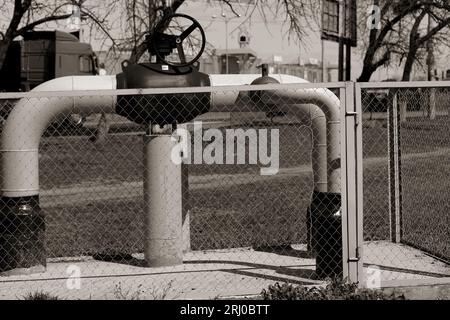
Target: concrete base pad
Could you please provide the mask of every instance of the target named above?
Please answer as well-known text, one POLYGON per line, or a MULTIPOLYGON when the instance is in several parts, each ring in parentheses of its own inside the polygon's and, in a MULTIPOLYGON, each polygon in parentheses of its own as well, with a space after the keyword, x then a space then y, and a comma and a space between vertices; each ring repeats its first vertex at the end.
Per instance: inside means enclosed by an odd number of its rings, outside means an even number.
MULTIPOLYGON (((315 278, 315 260, 308 256, 303 245, 293 245, 291 249, 274 252, 258 251, 248 248, 224 250, 189 252, 184 255, 184 261, 182 265, 168 267, 146 268, 142 253, 133 255, 133 259, 120 262, 97 261, 89 257, 49 259, 45 273, 17 276, 0 277, 0 299, 20 299, 30 293, 43 292, 56 296, 60 299, 206 299, 254 296, 260 294, 263 289, 276 282, 289 282, 300 285, 319 285, 323 283, 315 278)), ((380 268, 381 286, 389 286, 389 281, 406 281, 404 285, 416 280, 416 285, 420 285, 420 281, 450 283, 450 267, 411 248, 386 242, 370 242, 365 247, 365 267, 380 268), (398 259, 386 259, 386 252, 398 259), (407 260, 411 265, 405 265, 407 260)))
POLYGON ((0 273, 0 277, 18 276, 25 275, 29 275, 38 273, 42 273, 46 272, 46 267, 42 265, 39 265, 28 268, 17 268, 12 270, 6 271, 0 273))

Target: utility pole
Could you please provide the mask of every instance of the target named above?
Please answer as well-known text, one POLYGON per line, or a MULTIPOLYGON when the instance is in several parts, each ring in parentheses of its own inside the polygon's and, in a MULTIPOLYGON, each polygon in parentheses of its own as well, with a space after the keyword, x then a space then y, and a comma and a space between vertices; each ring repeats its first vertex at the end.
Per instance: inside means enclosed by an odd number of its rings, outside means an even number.
MULTIPOLYGON (((240 18, 241 16, 240 14, 234 17, 227 17, 226 13, 222 12, 221 15, 221 16, 224 20, 225 24, 225 43, 226 41, 225 48, 226 70, 226 74, 230 73, 229 72, 228 45, 228 22, 235 18, 240 18)), ((216 15, 212 15, 211 19, 216 19, 217 17, 216 15)))
MULTIPOLYGON (((433 79, 433 66, 434 62, 433 45, 432 39, 430 39, 427 43, 427 75, 428 81, 432 81, 433 79)), ((430 14, 428 14, 428 25, 427 29, 428 35, 431 31, 432 27, 432 18, 430 14)))
POLYGON ((327 69, 325 61, 325 40, 322 40, 322 46, 321 51, 322 58, 321 56, 322 62, 322 82, 328 82, 327 71, 327 69))
POLYGON ((225 13, 222 13, 222 18, 223 16, 225 20, 225 24, 226 44, 226 74, 229 74, 229 66, 228 49, 228 25, 229 19, 227 19, 225 13))
POLYGON ((338 63, 339 67, 338 76, 338 81, 344 81, 344 39, 343 39, 345 35, 345 16, 344 18, 345 5, 343 0, 339 0, 339 53, 338 63))
MULTIPOLYGON (((356 25, 357 11, 356 0, 323 0, 322 7, 322 40, 330 40, 339 44, 338 55, 338 75, 339 81, 351 81, 351 47, 356 45, 357 38, 356 31, 356 25)), ((325 61, 323 61, 323 75, 328 71, 325 68, 325 61)), ((322 51, 322 60, 325 60, 325 55, 322 51)), ((324 43, 322 43, 322 49, 324 52, 324 43)))
MULTIPOLYGON (((427 48, 428 54, 427 61, 428 81, 430 81, 434 80, 433 73, 434 58, 433 49, 433 43, 431 38, 427 43, 427 48)), ((430 88, 429 97, 428 113, 428 117, 432 120, 434 120, 436 116, 436 102, 435 95, 436 89, 434 88, 430 88)), ((428 25, 427 29, 428 35, 431 31, 432 27, 432 18, 430 14, 428 14, 428 25)))
POLYGON ((346 17, 345 10, 345 1, 343 0, 339 0, 339 81, 344 81, 344 77, 345 77, 344 73, 345 69, 344 65, 345 43, 344 44, 345 30, 345 15, 346 17))
POLYGON ((344 14, 344 20, 343 24, 344 28, 343 27, 344 36, 346 40, 345 47, 346 45, 346 50, 345 57, 346 55, 345 72, 345 80, 347 81, 351 81, 351 43, 350 43, 352 36, 352 29, 351 24, 353 23, 352 19, 353 19, 351 12, 352 8, 350 2, 344 1, 344 10, 343 8, 344 14))

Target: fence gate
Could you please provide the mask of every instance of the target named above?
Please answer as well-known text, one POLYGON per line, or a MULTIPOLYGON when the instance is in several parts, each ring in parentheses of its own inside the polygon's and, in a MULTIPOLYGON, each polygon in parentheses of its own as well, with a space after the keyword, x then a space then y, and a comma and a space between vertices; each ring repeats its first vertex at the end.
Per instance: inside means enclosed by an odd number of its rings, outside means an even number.
POLYGON ((362 195, 364 211, 364 225, 363 230, 365 279, 363 283, 367 286, 385 286, 421 283, 424 279, 428 281, 447 281, 450 277, 450 233, 449 214, 450 204, 448 194, 450 187, 449 175, 450 149, 449 117, 450 97, 450 82, 409 82, 405 83, 357 83, 355 87, 356 104, 362 109, 363 182, 364 188, 362 195))

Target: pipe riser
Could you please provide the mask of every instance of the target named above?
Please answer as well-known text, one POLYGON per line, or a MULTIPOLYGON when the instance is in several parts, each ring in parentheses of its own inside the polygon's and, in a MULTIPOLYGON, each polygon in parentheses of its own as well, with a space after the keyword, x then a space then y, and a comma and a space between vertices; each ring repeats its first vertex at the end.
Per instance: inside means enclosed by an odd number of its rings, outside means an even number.
POLYGON ((161 134, 163 135, 150 135, 144 136, 144 164, 145 168, 144 177, 145 225, 145 237, 144 254, 147 267, 172 266, 182 264, 183 260, 182 225, 183 208, 182 201, 182 171, 181 164, 175 164, 171 159, 171 152, 176 143, 170 135, 161 134))
POLYGON ((308 250, 312 251, 316 258, 316 273, 320 278, 335 277, 342 277, 343 268, 342 253, 342 220, 341 215, 335 215, 341 209, 341 195, 337 193, 322 192, 314 191, 312 196, 312 200, 307 212, 307 220, 308 250))
POLYGON ((32 150, 16 151, 3 151, 0 158, 1 158, 2 192, 2 196, 7 198, 16 198, 33 196, 39 193, 39 154, 37 149, 32 150))

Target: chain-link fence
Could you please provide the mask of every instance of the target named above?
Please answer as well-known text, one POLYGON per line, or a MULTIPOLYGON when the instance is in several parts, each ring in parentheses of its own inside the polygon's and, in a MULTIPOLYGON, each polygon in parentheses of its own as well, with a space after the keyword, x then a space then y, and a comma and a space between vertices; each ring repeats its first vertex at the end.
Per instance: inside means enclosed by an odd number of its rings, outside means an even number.
POLYGON ((128 298, 181 298, 255 294, 274 281, 313 284, 327 277, 343 276, 340 176, 340 114, 339 85, 330 90, 320 87, 292 85, 269 90, 251 91, 248 87, 163 94, 148 94, 135 91, 115 93, 48 93, 7 95, 2 100, 2 189, 0 231, 0 297, 9 297, 13 291, 18 299, 30 292, 42 290, 61 297, 128 298), (164 256, 176 257, 182 249, 182 263, 165 263, 164 256), (184 163, 178 166, 173 157, 182 154, 184 163), (156 218, 154 210, 163 213, 156 218), (173 153, 166 153, 168 144, 173 153), (161 236, 166 229, 168 237, 161 236))
POLYGON ((372 86, 368 84, 361 89, 361 100, 363 115, 364 197, 364 262, 368 265, 375 266, 387 274, 386 280, 412 279, 450 276, 450 230, 448 190, 450 190, 449 177, 450 144, 449 123, 450 88, 443 86, 436 87, 413 84, 409 88, 391 84, 372 86))
POLYGON ((327 277, 349 277, 356 281, 391 280, 442 277, 449 277, 448 162, 448 109, 449 87, 408 88, 346 84, 327 85, 307 84, 168 90, 137 90, 12 94, 0 94, 1 116, 0 291, 1 298, 20 298, 31 292, 42 291, 68 298, 210 298, 221 296, 258 294, 265 287, 277 281, 298 284, 317 284, 327 277), (362 175, 364 195, 359 194, 362 175), (363 162, 358 160, 362 151, 363 162))

